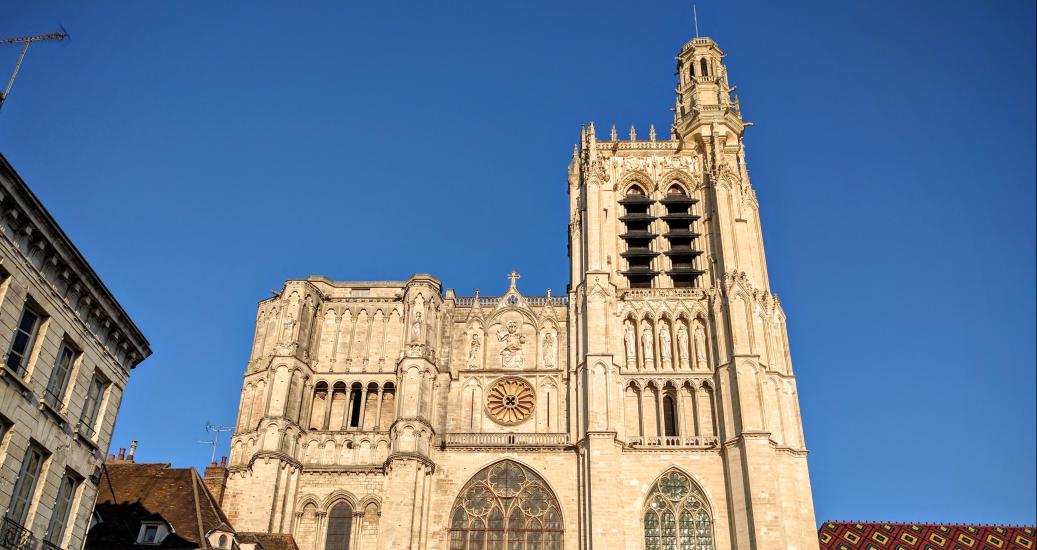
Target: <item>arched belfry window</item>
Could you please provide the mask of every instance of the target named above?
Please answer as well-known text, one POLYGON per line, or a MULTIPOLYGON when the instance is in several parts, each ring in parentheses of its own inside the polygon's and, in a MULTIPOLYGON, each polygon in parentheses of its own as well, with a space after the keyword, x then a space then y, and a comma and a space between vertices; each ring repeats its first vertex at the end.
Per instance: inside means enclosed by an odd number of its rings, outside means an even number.
POLYGON ((649 491, 642 516, 646 550, 714 550, 712 517, 705 497, 690 477, 677 470, 670 470, 658 479, 649 491))
POLYGON ((700 75, 704 77, 708 76, 708 64, 706 59, 703 57, 700 61, 700 75))
POLYGON ((554 494, 541 477, 527 467, 510 460, 502 460, 480 471, 466 484, 457 497, 450 516, 450 550, 561 550, 563 529, 559 504, 554 494))
POLYGON ((325 550, 348 550, 350 546, 351 533, 353 514, 353 510, 350 504, 346 502, 339 502, 331 508, 328 514, 327 525, 327 535, 326 539, 325 550))

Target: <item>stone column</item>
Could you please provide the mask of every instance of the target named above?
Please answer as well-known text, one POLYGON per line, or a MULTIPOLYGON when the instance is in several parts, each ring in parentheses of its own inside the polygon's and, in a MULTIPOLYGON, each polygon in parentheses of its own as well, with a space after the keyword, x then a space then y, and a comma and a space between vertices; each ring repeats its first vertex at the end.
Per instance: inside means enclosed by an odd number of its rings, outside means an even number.
POLYGON ((326 534, 325 530, 326 528, 326 522, 327 512, 316 512, 316 520, 314 542, 312 550, 319 550, 325 546, 324 541, 326 534))
POLYGON ((362 523, 363 513, 354 510, 351 520, 350 542, 349 540, 348 550, 359 550, 362 536, 362 523))
POLYGON ((383 396, 383 386, 379 384, 377 391, 377 399, 375 417, 375 422, 373 428, 374 431, 379 431, 381 424, 381 411, 383 396))
POLYGON ((367 388, 362 386, 361 390, 359 411, 357 429, 362 431, 364 427, 366 408, 367 388))
POLYGON ((329 386, 325 398, 326 402, 325 407, 323 423, 322 424, 323 430, 330 430, 330 422, 333 399, 334 393, 333 388, 329 386))

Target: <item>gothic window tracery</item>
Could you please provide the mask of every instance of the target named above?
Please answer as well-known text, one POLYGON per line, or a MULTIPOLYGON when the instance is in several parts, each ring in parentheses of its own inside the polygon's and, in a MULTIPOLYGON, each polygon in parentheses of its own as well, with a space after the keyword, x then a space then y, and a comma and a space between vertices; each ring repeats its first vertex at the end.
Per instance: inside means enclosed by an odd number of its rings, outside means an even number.
POLYGON ((646 550, 714 550, 712 518, 705 498, 701 491, 689 477, 680 471, 674 469, 665 473, 654 483, 647 496, 644 510, 642 515, 646 550))
POLYGON ((468 482, 459 494, 450 515, 450 550, 561 550, 563 532, 560 509, 554 494, 539 475, 519 463, 509 460, 502 460, 480 471, 468 482))

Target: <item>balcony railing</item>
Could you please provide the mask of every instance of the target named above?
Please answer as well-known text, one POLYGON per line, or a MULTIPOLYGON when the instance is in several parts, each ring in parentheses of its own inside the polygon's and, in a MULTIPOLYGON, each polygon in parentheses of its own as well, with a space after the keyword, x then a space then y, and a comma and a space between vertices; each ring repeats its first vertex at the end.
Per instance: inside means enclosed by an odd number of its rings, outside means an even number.
POLYGON ((447 433, 440 440, 441 445, 447 447, 465 447, 469 446, 488 447, 536 446, 561 446, 569 443, 568 434, 564 433, 447 433))
POLYGON ((715 436, 640 436, 629 439, 628 445, 638 448, 709 448, 718 446, 718 438, 715 436))
POLYGON ((0 548, 11 550, 33 550, 35 543, 35 538, 30 531, 20 524, 10 518, 5 517, 0 528, 0 548))
POLYGON ((64 550, 58 545, 45 540, 41 541, 41 550, 64 550))

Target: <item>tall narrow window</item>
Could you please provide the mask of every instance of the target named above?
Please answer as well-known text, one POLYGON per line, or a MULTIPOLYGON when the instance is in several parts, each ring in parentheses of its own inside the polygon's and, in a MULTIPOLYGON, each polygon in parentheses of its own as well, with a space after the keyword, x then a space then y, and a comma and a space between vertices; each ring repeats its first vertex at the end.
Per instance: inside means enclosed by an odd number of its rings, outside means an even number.
POLYGON ((650 489, 642 516, 646 550, 714 550, 713 527, 708 504, 699 487, 685 474, 675 469, 662 475, 650 489))
POLYGON ((327 534, 325 550, 348 550, 350 544, 353 513, 352 507, 347 502, 341 502, 332 507, 328 515, 327 534))
POLYGON ((66 472, 62 480, 47 532, 46 541, 58 547, 64 534, 65 528, 68 522, 75 494, 80 482, 79 478, 70 472, 66 472))
POLYGON ((25 524, 28 512, 46 454, 43 449, 31 443, 26 451, 12 497, 8 512, 7 517, 21 525, 25 524))
POLYGON ((651 227, 656 217, 650 213, 654 200, 648 197, 640 186, 631 185, 623 197, 618 201, 624 210, 623 215, 618 218, 624 224, 623 231, 619 236, 627 246, 619 255, 626 260, 627 269, 621 272, 627 279, 631 288, 650 288, 658 272, 652 267, 653 259, 660 254, 652 250, 652 242, 656 236, 651 227))
POLYGON ((708 76, 708 66, 707 61, 704 57, 700 61, 700 74, 703 78, 704 77, 708 76))
POLYGON ((362 386, 358 383, 354 383, 351 389, 350 398, 351 409, 350 409, 348 426, 354 428, 359 427, 360 423, 361 409, 361 401, 363 393, 362 386))
POLYGON ((24 374, 27 365, 28 357, 37 334, 40 323, 40 315, 27 305, 23 310, 18 325, 12 338, 11 345, 6 361, 8 367, 20 375, 24 374))
POLYGON ((64 396, 72 366, 77 353, 67 343, 63 343, 60 347, 56 363, 50 377, 46 391, 45 398, 47 403, 56 408, 59 407, 64 396))
POLYGON ((104 393, 108 385, 108 381, 96 371, 87 390, 87 398, 85 400, 80 423, 82 427, 86 429, 90 436, 94 435, 96 431, 96 425, 104 393))
POLYGON ((676 413, 673 399, 669 394, 663 397, 664 435, 667 436, 672 437, 677 435, 677 430, 676 413))

